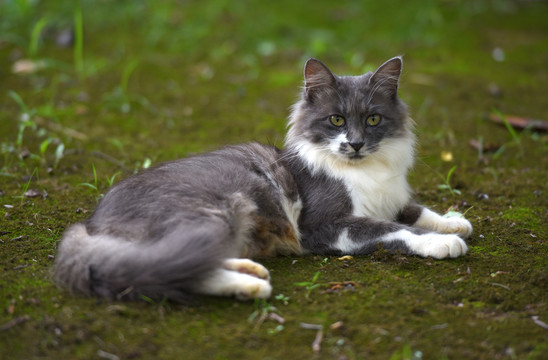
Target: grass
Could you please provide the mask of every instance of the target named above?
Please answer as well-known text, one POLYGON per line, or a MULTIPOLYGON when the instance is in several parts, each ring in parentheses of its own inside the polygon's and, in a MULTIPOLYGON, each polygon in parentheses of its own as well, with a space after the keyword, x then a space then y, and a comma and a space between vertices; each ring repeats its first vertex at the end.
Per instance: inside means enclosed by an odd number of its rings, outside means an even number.
POLYGON ((444 179, 444 177, 440 175, 440 176, 444 182, 444 184, 442 184, 438 185, 438 188, 442 190, 446 190, 450 192, 453 195, 461 195, 461 191, 452 187, 450 183, 450 180, 453 173, 457 168, 457 164, 450 169, 445 177, 444 179))
POLYGON ((0 2, 0 109, 0 333, 0 358, 18 359, 39 358, 168 358, 373 359, 542 359, 548 357, 547 332, 532 319, 548 322, 548 239, 545 194, 548 141, 545 133, 525 132, 479 120, 491 111, 547 120, 545 101, 547 31, 545 23, 546 4, 505 1, 410 1, 403 5, 391 2, 331 2, 297 3, 285 0, 259 3, 214 0, 214 4, 162 2, 65 2, 53 0, 46 3, 26 1, 0 2), (404 69, 400 92, 417 124, 419 159, 411 178, 417 199, 442 214, 447 209, 465 214, 475 226, 467 256, 440 262, 384 252, 343 260, 311 256, 270 258, 262 261, 271 272, 275 296, 263 303, 243 303, 228 299, 204 298, 191 308, 168 302, 108 303, 71 294, 54 286, 49 278, 58 241, 66 227, 87 217, 97 204, 97 195, 115 182, 151 164, 252 139, 282 146, 288 106, 293 103, 302 79, 301 69, 307 57, 318 57, 339 74, 355 74, 375 68, 386 59, 404 53, 404 69), (47 66, 27 74, 11 74, 14 61, 47 59, 47 66), (467 145, 471 138, 504 147, 500 153, 475 150, 467 145), (67 28, 75 34, 73 46, 57 47, 54 37, 67 28), (313 350, 318 332, 301 327, 302 322, 323 329, 318 352, 313 350), (29 188, 47 191, 47 197, 24 197, 29 188), (493 61, 493 48, 502 48, 506 61, 493 61), (499 97, 488 93, 492 83, 501 89, 499 97), (452 158, 441 159, 440 153, 452 153, 452 158), (439 189, 440 173, 447 188, 439 189), (331 286, 351 282, 354 286, 331 286))
POLYGON ((84 73, 83 40, 83 20, 82 11, 80 3, 75 7, 74 12, 74 64, 76 72, 81 79, 83 77, 84 73))

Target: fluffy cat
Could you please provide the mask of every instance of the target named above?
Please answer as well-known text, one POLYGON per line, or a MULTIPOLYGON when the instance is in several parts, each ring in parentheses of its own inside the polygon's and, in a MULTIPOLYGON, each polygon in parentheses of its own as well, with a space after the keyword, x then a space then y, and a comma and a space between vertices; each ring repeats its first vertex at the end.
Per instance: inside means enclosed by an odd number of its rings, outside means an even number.
POLYGON ((89 219, 70 226, 59 245, 54 272, 56 282, 76 292, 113 299, 166 298, 184 302, 193 294, 232 296, 241 299, 269 297, 272 290, 267 269, 250 259, 285 254, 357 255, 371 253, 381 244, 384 248, 439 259, 464 255, 468 251, 464 239, 472 233, 472 225, 464 218, 444 218, 412 201, 406 175, 413 162, 415 138, 406 106, 396 95, 403 61, 398 57, 388 60, 375 71, 359 76, 337 76, 318 60, 308 59, 304 71, 305 83, 299 100, 293 107, 284 149, 253 143, 226 147, 220 150, 162 164, 119 182, 110 189, 89 219))

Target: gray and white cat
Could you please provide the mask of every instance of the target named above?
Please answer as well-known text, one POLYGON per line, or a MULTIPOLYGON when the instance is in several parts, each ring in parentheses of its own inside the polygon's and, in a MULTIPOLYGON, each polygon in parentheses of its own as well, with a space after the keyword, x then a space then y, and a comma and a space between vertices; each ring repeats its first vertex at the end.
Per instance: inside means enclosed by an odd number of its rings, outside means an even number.
POLYGON ((406 106, 396 95, 403 61, 397 56, 382 65, 374 72, 359 76, 337 77, 319 60, 309 59, 304 68, 305 82, 300 99, 293 107, 284 149, 253 143, 226 147, 220 150, 162 164, 117 183, 104 197, 90 218, 68 228, 59 246, 54 272, 56 282, 80 293, 113 299, 166 298, 184 302, 193 294, 232 296, 241 299, 269 297, 272 290, 267 269, 250 259, 285 254, 358 255, 372 253, 381 244, 384 248, 439 259, 464 255, 468 245, 462 240, 471 234, 473 226, 464 218, 445 218, 413 202, 406 175, 413 162, 415 138, 406 106))

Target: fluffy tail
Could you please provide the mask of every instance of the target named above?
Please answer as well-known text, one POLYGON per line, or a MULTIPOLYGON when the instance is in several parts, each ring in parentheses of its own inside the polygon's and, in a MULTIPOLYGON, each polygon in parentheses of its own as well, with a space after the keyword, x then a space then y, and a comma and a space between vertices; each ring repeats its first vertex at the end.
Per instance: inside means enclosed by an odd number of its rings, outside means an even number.
POLYGON ((210 226, 205 227, 195 226, 176 230, 156 242, 146 243, 130 241, 110 235, 89 235, 83 223, 78 223, 70 227, 66 232, 59 246, 54 271, 54 278, 57 283, 74 291, 88 295, 104 297, 112 300, 116 299, 135 300, 144 296, 154 299, 161 299, 165 297, 178 302, 187 302, 198 285, 214 270, 221 266, 222 261, 229 255, 224 248, 226 243, 223 239, 229 232, 225 225, 221 224, 222 229, 210 226))

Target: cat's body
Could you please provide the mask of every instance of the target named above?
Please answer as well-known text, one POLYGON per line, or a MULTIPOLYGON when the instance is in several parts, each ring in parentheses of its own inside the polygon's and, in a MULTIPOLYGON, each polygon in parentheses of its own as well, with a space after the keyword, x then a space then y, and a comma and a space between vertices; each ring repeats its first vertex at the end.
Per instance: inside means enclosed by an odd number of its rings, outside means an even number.
POLYGON ((217 151, 163 164, 120 182, 109 191, 89 219, 68 229, 59 247, 55 269, 57 282, 79 292, 114 299, 136 299, 143 295, 154 298, 167 297, 181 302, 194 293, 244 298, 265 298, 271 294, 268 271, 261 265, 248 259, 284 254, 368 254, 380 245, 407 253, 438 258, 454 257, 466 254, 467 248, 463 239, 471 234, 472 226, 463 218, 444 218, 412 202, 406 175, 413 162, 415 139, 405 105, 397 97, 398 80, 401 70, 401 58, 393 58, 374 72, 355 77, 338 77, 317 60, 309 60, 305 67, 305 87, 300 101, 294 106, 284 150, 255 143, 227 147, 217 151))

